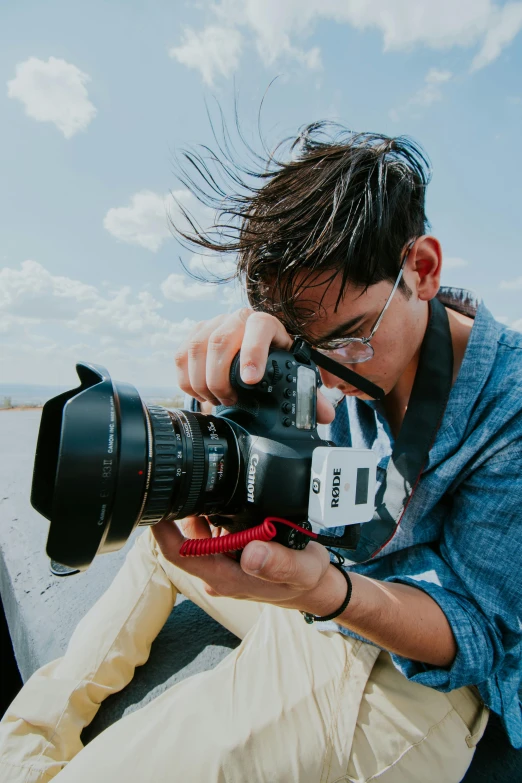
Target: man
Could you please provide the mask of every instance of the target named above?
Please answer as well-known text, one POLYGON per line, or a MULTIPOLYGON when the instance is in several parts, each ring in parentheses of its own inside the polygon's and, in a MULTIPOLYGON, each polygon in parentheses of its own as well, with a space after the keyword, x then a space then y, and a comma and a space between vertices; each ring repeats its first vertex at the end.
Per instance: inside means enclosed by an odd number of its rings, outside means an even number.
MULTIPOLYGON (((345 399, 336 412, 321 394, 318 401, 319 420, 329 425, 336 444, 372 448, 378 455, 381 516, 362 526, 374 548, 366 558, 357 550, 344 573, 332 564, 327 549, 313 542, 299 552, 274 543, 250 542, 238 562, 224 556, 180 558, 181 531, 165 520, 141 536, 108 592, 78 625, 65 657, 44 667, 26 684, 5 717, 0 736, 4 780, 34 783, 58 775, 59 782, 112 781, 117 775, 128 781, 353 781, 461 781, 492 710, 501 715, 513 745, 522 746, 522 724, 518 692, 521 677, 522 469, 522 336, 500 326, 486 309, 461 293, 439 291, 443 252, 436 238, 426 233, 424 201, 428 175, 424 157, 410 141, 367 134, 327 137, 325 128, 312 125, 299 139, 302 146, 289 162, 270 162, 260 187, 218 201, 223 214, 218 235, 198 233, 189 239, 210 249, 236 251, 252 307, 200 324, 176 358, 180 387, 203 406, 235 401, 228 374, 233 356, 241 350, 241 376, 250 384, 261 378, 270 344, 289 349, 296 334, 385 390, 383 403, 375 403, 355 387, 322 369, 323 384, 340 389, 345 399), (92 719, 101 700, 128 683, 173 606, 178 590, 244 640, 217 668, 180 683, 143 708, 115 724, 82 750, 79 731, 92 719), (447 393, 439 407, 427 456, 400 502, 401 510, 381 537, 390 473, 411 409, 427 407, 443 370, 449 375, 447 393), (418 382, 424 362, 436 366, 425 387, 418 382)), ((190 518, 179 525, 188 537, 211 536, 206 519, 190 518)))

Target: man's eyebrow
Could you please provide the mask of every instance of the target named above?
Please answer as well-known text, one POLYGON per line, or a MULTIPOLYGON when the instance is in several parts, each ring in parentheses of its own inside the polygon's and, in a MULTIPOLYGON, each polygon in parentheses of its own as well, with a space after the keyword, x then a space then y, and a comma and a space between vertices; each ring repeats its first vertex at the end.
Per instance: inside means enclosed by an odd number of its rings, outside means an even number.
POLYGON ((362 315, 356 316, 340 325, 330 332, 315 339, 317 343, 324 343, 344 336, 354 328, 358 324, 366 318, 366 314, 360 314, 362 315))

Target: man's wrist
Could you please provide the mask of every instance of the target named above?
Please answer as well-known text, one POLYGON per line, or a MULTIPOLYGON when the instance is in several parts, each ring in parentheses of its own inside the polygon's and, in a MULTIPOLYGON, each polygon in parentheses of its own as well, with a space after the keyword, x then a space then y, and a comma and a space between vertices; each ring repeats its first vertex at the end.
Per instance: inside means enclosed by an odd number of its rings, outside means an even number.
POLYGON ((339 569, 330 564, 319 584, 311 591, 303 597, 302 606, 299 606, 299 610, 317 616, 326 616, 336 611, 342 604, 346 597, 347 589, 347 583, 345 578, 339 569))

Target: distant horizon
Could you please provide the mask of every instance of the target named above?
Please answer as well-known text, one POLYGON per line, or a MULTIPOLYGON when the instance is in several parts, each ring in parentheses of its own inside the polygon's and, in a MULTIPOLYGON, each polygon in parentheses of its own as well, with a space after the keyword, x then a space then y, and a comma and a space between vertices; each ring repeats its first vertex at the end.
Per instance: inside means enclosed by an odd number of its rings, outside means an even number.
MULTIPOLYGON (((56 384, 58 385, 42 384, 12 383, 0 383, 0 408, 6 407, 3 403, 6 398, 11 398, 9 407, 40 407, 53 397, 74 387, 70 385, 56 384)), ((134 384, 145 402, 154 402, 171 401, 184 394, 178 387, 156 386, 143 386, 134 384)))
MULTIPOLYGON (((59 391, 74 388, 69 384, 38 384, 21 383, 15 382, 0 383, 0 394, 8 389, 25 389, 32 390, 36 389, 55 390, 59 391)), ((172 387, 155 385, 151 386, 143 386, 139 383, 139 388, 144 391, 153 393, 160 392, 171 392, 182 393, 180 388, 177 386, 172 387)), ((135 385, 138 389, 138 384, 132 384, 135 385)))

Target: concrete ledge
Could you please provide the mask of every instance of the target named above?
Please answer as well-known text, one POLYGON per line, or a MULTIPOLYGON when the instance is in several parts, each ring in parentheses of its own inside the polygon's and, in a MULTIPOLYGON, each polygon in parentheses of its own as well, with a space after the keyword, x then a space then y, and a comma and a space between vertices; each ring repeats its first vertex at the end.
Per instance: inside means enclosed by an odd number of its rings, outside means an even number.
MULTIPOLYGON (((24 681, 43 664, 61 655, 76 624, 105 590, 120 566, 132 542, 118 553, 98 558, 87 573, 61 580, 50 573, 44 551, 48 524, 30 506, 29 498, 34 454, 40 416, 38 411, 0 411, 0 474, 2 478, 0 493, 0 588, 16 658, 24 681)), ((192 604, 181 599, 174 609, 164 628, 154 643, 149 661, 137 671, 133 680, 127 688, 104 703, 92 724, 84 731, 83 740, 87 742, 116 720, 149 702, 180 679, 215 666, 239 641, 192 604)), ((483 740, 479 745, 472 765, 465 778, 465 783, 517 783, 522 780, 522 753, 511 748, 497 718, 493 717, 483 740)))

